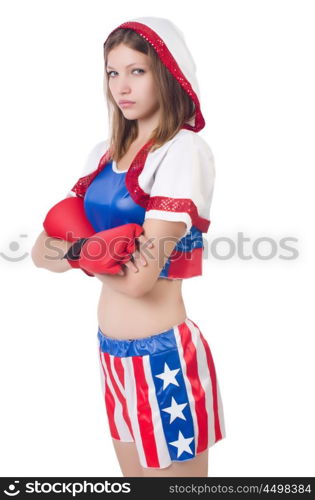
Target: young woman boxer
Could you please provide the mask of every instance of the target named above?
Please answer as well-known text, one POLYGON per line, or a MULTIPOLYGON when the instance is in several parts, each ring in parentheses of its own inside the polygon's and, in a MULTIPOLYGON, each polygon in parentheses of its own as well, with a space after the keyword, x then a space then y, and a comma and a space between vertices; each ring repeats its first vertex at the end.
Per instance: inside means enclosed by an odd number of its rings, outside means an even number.
MULTIPOLYGON (((96 144, 88 156, 83 173, 65 199, 46 216, 43 233, 36 244, 41 248, 47 235, 58 238, 65 255, 52 270, 63 271, 76 267, 102 281, 102 289, 98 305, 98 320, 97 345, 100 364, 102 388, 113 445, 124 476, 208 476, 208 448, 225 437, 224 415, 218 380, 209 345, 196 323, 188 318, 182 295, 182 280, 202 274, 203 233, 207 233, 215 176, 213 155, 207 143, 197 133, 206 125, 201 110, 194 62, 180 30, 166 18, 143 17, 122 23, 110 33, 104 44, 105 79, 104 84, 109 112, 109 139, 96 144)), ((45 266, 41 257, 37 257, 37 265, 45 266)), ((34 248, 33 260, 41 253, 34 248)))

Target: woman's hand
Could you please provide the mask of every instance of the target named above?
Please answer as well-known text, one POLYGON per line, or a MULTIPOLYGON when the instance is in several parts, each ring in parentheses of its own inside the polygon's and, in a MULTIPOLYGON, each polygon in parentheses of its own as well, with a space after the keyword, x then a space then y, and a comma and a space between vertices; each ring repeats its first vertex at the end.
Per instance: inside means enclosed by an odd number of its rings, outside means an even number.
POLYGON ((135 238, 136 241, 141 249, 137 249, 132 255, 132 259, 122 264, 121 270, 118 273, 111 275, 105 273, 99 274, 101 273, 94 273, 95 277, 104 283, 108 283, 108 281, 113 279, 116 276, 125 276, 124 268, 127 267, 134 272, 138 272, 138 268, 136 264, 146 266, 147 262, 143 254, 144 248, 153 248, 153 244, 151 240, 146 237, 142 234, 139 237, 135 238))
POLYGON ((140 244, 139 245, 139 249, 136 250, 132 255, 132 259, 123 264, 123 267, 118 274, 119 275, 124 275, 124 266, 128 267, 131 271, 138 272, 139 268, 136 266, 143 265, 143 266, 147 265, 147 262, 143 252, 145 248, 153 248, 153 244, 151 240, 146 237, 143 234, 136 238, 136 243, 140 244))

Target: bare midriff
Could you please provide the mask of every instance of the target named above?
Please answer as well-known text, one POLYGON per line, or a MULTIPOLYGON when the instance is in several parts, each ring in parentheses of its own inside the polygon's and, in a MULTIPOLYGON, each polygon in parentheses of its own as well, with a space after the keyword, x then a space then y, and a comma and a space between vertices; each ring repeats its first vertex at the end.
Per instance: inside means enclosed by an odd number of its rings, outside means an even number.
POLYGON ((115 291, 107 285, 103 283, 100 297, 98 305, 98 322, 101 332, 107 336, 119 339, 130 339, 141 338, 160 333, 167 330, 173 326, 182 323, 186 318, 186 311, 182 295, 182 279, 172 280, 164 278, 159 278, 150 292, 140 297, 135 298, 115 291))

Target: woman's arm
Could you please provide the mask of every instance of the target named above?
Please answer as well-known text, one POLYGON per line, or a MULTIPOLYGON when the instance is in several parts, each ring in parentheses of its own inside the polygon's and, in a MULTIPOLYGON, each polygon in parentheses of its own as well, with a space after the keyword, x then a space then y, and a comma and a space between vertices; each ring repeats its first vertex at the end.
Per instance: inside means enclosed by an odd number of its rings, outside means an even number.
POLYGON ((61 260, 63 256, 74 243, 59 239, 50 237, 44 230, 38 237, 32 249, 31 254, 32 260, 36 267, 44 268, 50 271, 61 273, 73 269, 66 258, 61 260))
POLYGON ((132 297, 141 297, 150 291, 153 287, 159 276, 161 271, 179 239, 185 234, 186 228, 186 224, 183 222, 166 221, 154 218, 145 220, 142 226, 145 232, 138 238, 140 245, 140 251, 146 260, 146 265, 142 266, 138 253, 135 261, 138 271, 134 271, 133 266, 129 265, 124 265, 124 275, 95 274, 96 277, 116 291, 132 297), (153 248, 149 248, 146 242, 142 245, 141 238, 143 236, 153 242, 153 248))

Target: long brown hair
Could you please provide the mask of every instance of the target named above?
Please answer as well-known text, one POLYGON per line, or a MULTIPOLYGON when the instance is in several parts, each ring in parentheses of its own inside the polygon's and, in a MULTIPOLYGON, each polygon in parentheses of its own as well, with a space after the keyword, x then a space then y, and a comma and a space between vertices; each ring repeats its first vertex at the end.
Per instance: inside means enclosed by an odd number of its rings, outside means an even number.
POLYGON ((158 93, 161 115, 161 121, 151 135, 150 139, 154 139, 154 145, 150 148, 153 151, 174 137, 182 127, 184 123, 192 119, 194 115, 195 107, 194 103, 178 82, 164 65, 152 46, 132 29, 125 29, 121 28, 114 31, 108 38, 104 45, 104 60, 105 64, 104 85, 104 89, 107 100, 109 115, 110 140, 109 145, 112 155, 112 159, 117 162, 127 151, 130 145, 137 137, 137 120, 126 120, 120 109, 115 102, 109 89, 108 82, 109 78, 106 71, 107 59, 110 50, 119 45, 124 44, 130 48, 136 50, 149 56, 154 77, 158 93))

